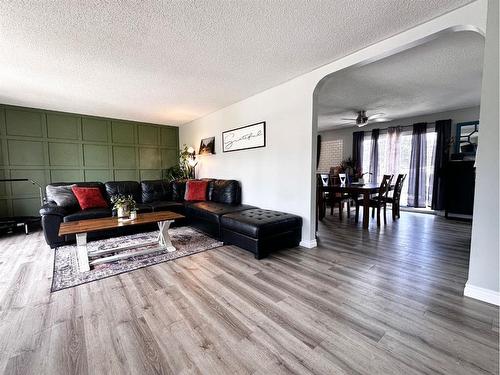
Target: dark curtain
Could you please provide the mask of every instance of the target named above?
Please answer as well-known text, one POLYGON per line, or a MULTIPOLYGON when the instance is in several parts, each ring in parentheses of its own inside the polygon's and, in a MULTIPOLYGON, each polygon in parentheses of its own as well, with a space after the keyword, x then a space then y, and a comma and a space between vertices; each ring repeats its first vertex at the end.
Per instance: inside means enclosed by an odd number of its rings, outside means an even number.
POLYGON ((318 168, 320 160, 321 150, 321 135, 318 134, 317 137, 317 168, 318 168))
POLYGON ((427 176, 426 169, 427 142, 426 141, 427 123, 418 123, 413 125, 412 142, 410 165, 409 171, 408 204, 409 207, 425 207, 426 201, 426 180, 427 176))
POLYGON ((362 170, 363 145, 364 135, 364 131, 353 132, 353 134, 352 158, 354 163, 355 169, 359 174, 363 173, 362 170))
POLYGON ((445 207, 445 186, 446 182, 445 177, 446 166, 449 159, 449 151, 448 146, 451 139, 451 119, 443 120, 436 121, 435 127, 436 133, 436 144, 434 166, 433 191, 431 208, 434 210, 443 210, 445 207))
POLYGON ((372 183, 376 183, 378 179, 378 166, 379 162, 378 141, 380 129, 373 129, 371 135, 370 157, 370 161, 369 166, 370 177, 369 181, 372 183))

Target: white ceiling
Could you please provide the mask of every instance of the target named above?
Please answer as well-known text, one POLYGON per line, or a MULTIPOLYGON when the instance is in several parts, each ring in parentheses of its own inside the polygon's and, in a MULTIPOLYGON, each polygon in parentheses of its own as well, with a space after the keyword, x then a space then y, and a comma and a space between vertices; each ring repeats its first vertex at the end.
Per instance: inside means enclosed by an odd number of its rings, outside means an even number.
POLYGON ((341 118, 354 118, 358 110, 366 110, 368 115, 380 112, 392 120, 480 105, 480 98, 484 45, 484 38, 475 32, 459 32, 442 36, 435 40, 379 61, 360 67, 355 67, 332 75, 325 83, 318 95, 318 129, 325 130, 354 126, 345 122, 341 118))
POLYGON ((168 124, 182 124, 276 85, 357 50, 398 33, 470 2, 470 0, 426 0, 424 5, 422 1, 406 0, 327 0, 323 1, 281 0, 119 1, 87 0, 83 1, 14 0, 0 2, 0 102, 10 104, 168 124))

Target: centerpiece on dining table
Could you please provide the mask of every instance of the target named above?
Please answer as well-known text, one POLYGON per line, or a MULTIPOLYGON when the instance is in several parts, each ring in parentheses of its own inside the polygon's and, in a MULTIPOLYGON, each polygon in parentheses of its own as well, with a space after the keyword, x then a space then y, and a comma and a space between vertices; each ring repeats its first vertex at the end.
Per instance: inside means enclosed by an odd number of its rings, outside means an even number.
POLYGON ((340 164, 335 167, 331 167, 330 174, 334 176, 338 176, 341 174, 345 174, 345 183, 349 184, 355 182, 359 183, 363 183, 363 175, 361 170, 357 166, 353 159, 349 157, 343 160, 342 160, 340 164))
POLYGON ((132 220, 136 219, 137 215, 137 206, 135 201, 131 195, 124 195, 118 194, 120 195, 113 195, 111 198, 111 202, 113 205, 113 210, 115 210, 119 221, 123 221, 132 220))

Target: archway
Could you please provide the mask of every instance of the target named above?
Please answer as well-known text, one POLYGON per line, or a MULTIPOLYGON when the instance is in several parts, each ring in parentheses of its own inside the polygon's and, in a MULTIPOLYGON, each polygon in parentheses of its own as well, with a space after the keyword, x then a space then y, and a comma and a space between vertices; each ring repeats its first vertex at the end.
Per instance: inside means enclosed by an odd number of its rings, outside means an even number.
POLYGON ((450 35, 462 32, 471 32, 475 35, 479 35, 484 44, 484 32, 476 26, 466 25, 449 27, 412 42, 385 52, 376 55, 351 65, 325 75, 319 80, 314 89, 313 94, 312 117, 312 149, 311 162, 312 166, 311 185, 311 218, 317 218, 316 192, 317 152, 319 105, 320 93, 327 82, 334 77, 353 71, 377 62, 381 62, 389 58, 413 49, 417 47, 424 46, 431 42, 450 35))

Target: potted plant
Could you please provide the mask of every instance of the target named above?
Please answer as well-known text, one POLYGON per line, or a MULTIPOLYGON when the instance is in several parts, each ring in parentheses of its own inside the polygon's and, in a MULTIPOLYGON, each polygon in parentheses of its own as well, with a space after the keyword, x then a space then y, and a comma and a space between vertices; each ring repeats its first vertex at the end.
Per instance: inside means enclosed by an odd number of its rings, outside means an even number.
POLYGON ((175 165, 165 170, 165 179, 169 182, 177 180, 182 179, 184 175, 179 165, 175 165))
POLYGON ((343 174, 344 173, 349 176, 356 176, 358 171, 357 170, 355 163, 351 157, 349 157, 341 161, 340 168, 343 174))
POLYGON ((137 209, 135 200, 133 199, 132 195, 115 195, 111 197, 111 201, 113 205, 113 210, 116 210, 117 214, 119 220, 125 220, 130 218, 132 212, 135 218, 136 213, 136 209, 137 209))
POLYGON ((165 170, 165 180, 170 181, 181 179, 187 179, 194 178, 194 172, 193 157, 194 151, 186 145, 183 146, 179 153, 179 163, 165 170))

